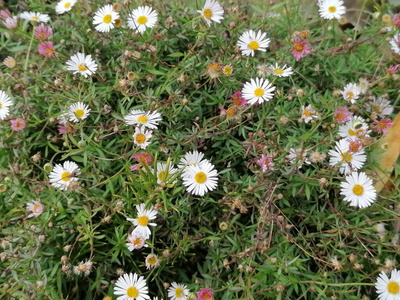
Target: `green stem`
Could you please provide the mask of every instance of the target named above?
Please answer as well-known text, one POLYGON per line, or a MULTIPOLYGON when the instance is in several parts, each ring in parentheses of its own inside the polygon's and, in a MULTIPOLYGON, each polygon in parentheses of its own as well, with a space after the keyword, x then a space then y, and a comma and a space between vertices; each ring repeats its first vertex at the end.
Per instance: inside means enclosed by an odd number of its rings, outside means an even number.
POLYGON ((35 31, 33 28, 32 33, 32 34, 29 46, 28 51, 25 62, 24 66, 24 70, 26 70, 28 65, 29 58, 32 46, 34 37, 34 33, 35 31))

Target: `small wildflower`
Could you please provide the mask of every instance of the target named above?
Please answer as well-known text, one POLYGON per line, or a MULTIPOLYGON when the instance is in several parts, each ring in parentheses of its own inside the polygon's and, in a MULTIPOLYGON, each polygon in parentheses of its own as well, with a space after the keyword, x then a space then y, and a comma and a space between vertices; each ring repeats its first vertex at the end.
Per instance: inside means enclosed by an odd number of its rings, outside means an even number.
POLYGON ((399 33, 395 35, 394 35, 392 39, 390 41, 391 48, 394 52, 395 53, 399 55, 400 55, 400 33, 399 33))
POLYGON ((186 285, 176 283, 174 281, 168 289, 168 296, 170 299, 171 300, 186 300, 189 293, 189 290, 188 290, 186 285))
POLYGON ((91 109, 89 109, 88 105, 87 105, 82 102, 78 102, 78 103, 73 104, 69 107, 68 112, 68 117, 69 121, 76 123, 77 123, 80 121, 84 120, 89 116, 91 109))
POLYGON ((199 292, 197 292, 197 300, 213 300, 213 292, 209 289, 205 288, 201 288, 199 292))
POLYGON ((231 76, 233 71, 233 67, 230 65, 225 65, 222 69, 222 73, 226 76, 231 76))
POLYGON ((272 170, 272 169, 274 165, 273 160, 273 156, 271 155, 267 155, 263 154, 262 153, 261 158, 255 160, 256 163, 262 168, 262 172, 264 173, 268 171, 272 170))
POLYGON ((249 104, 260 104, 266 101, 267 102, 272 99, 274 95, 273 92, 275 91, 276 87, 271 84, 267 79, 259 78, 254 79, 252 78, 250 82, 246 82, 243 87, 242 92, 243 97, 247 100, 249 104))
POLYGON ((319 13, 322 18, 331 20, 332 19, 339 19, 342 15, 346 13, 346 9, 342 0, 318 0, 319 9, 319 13))
POLYGON ((143 163, 147 165, 149 165, 153 162, 153 158, 154 159, 152 155, 146 152, 142 152, 131 156, 131 158, 133 158, 139 163, 134 165, 133 165, 130 167, 131 171, 134 171, 138 169, 138 167, 142 166, 143 163))
POLYGON ((74 274, 79 275, 83 275, 87 276, 91 273, 93 265, 94 264, 90 261, 86 261, 86 262, 81 261, 77 266, 74 266, 73 270, 74 274))
POLYGON ((222 68, 220 64, 216 62, 212 62, 207 66, 206 71, 207 75, 212 79, 218 78, 221 71, 221 67, 222 68))
POLYGON ((135 30, 138 33, 143 34, 147 28, 153 28, 155 25, 158 19, 158 13, 150 7, 148 6, 139 6, 138 8, 133 10, 129 16, 127 21, 128 27, 135 30))
POLYGON ((217 187, 218 177, 218 173, 216 169, 215 171, 215 166, 208 161, 203 159, 199 164, 195 165, 190 165, 185 168, 182 174, 183 184, 188 192, 195 195, 203 196, 209 191, 213 190, 217 187))
POLYGON ((10 98, 4 91, 0 90, 0 120, 4 120, 8 115, 9 113, 9 108, 12 104, 12 102, 10 100, 10 98))
POLYGON ((275 76, 280 77, 287 77, 292 75, 293 73, 293 71, 291 67, 286 67, 286 65, 285 65, 282 67, 278 66, 277 62, 275 66, 271 65, 270 68, 270 73, 275 76))
POLYGON ((114 294, 119 297, 116 299, 133 300, 141 300, 150 299, 148 292, 148 288, 146 284, 146 281, 143 276, 140 276, 135 273, 130 273, 128 274, 123 274, 121 277, 120 276, 115 284, 114 290, 114 294))
POLYGON ((11 17, 12 16, 10 11, 7 9, 3 10, 0 10, 0 17, 3 21, 4 20, 11 17))
POLYGON ((306 55, 310 53, 311 53, 311 48, 312 47, 308 46, 308 41, 296 38, 293 42, 292 54, 296 60, 297 61, 304 57, 306 55))
POLYGON ((130 235, 128 235, 126 246, 127 246, 129 251, 137 250, 142 248, 144 247, 148 247, 147 243, 146 245, 146 240, 139 232, 135 232, 130 235))
POLYGON ((159 267, 159 260, 157 256, 153 254, 149 254, 146 258, 145 260, 146 268, 148 269, 152 269, 157 267, 158 265, 159 267))
POLYGON ((312 107, 311 105, 306 106, 308 107, 302 106, 301 108, 302 112, 301 115, 301 119, 303 119, 305 123, 309 123, 310 121, 314 119, 318 119, 320 118, 319 115, 317 115, 315 111, 312 107))
POLYGON ((397 27, 398 28, 400 28, 400 13, 396 14, 395 14, 392 19, 392 21, 393 25, 397 27))
POLYGON ((335 270, 341 270, 343 268, 341 263, 342 262, 338 260, 337 257, 338 256, 333 256, 330 260, 330 262, 335 270))
POLYGON ((19 131, 23 130, 26 126, 26 121, 20 118, 15 118, 17 119, 12 119, 10 120, 11 128, 14 131, 19 131))
POLYGON ((340 107, 335 109, 334 119, 335 119, 337 123, 345 123, 351 120, 353 113, 348 110, 348 107, 344 106, 340 107))
POLYGON ((58 2, 55 8, 57 14, 63 14, 66 12, 70 11, 77 1, 78 0, 60 0, 62 1, 58 2))
POLYGON ((292 164, 297 165, 299 169, 303 166, 304 163, 309 164, 311 163, 308 158, 308 151, 304 149, 300 148, 290 148, 289 153, 286 157, 289 161, 292 164))
POLYGON ((390 75, 392 75, 398 72, 400 65, 398 64, 394 65, 392 65, 388 68, 386 69, 386 73, 390 75))
POLYGON ((363 147, 361 140, 357 138, 353 139, 350 138, 346 140, 349 144, 348 152, 351 153, 356 153, 361 151, 363 147))
POLYGON ((44 207, 42 203, 38 201, 32 201, 34 202, 27 203, 26 207, 27 211, 31 212, 27 217, 27 218, 36 217, 40 216, 42 214, 44 207))
POLYGON ((245 107, 247 104, 247 100, 242 97, 242 95, 241 91, 237 91, 230 97, 232 97, 231 102, 234 105, 240 107, 245 107))
POLYGON ((259 30, 258 32, 252 31, 254 30, 250 30, 245 32, 239 37, 239 41, 237 42, 237 46, 239 47, 242 52, 243 55, 250 56, 254 56, 254 52, 256 51, 260 51, 265 52, 267 47, 269 46, 270 40, 269 38, 266 38, 266 34, 259 30))
POLYGON ((38 51, 42 56, 50 58, 55 56, 55 51, 53 43, 51 41, 47 41, 42 43, 41 44, 40 42, 38 51))
POLYGON ((145 209, 145 205, 143 202, 142 204, 136 205, 137 213, 137 218, 127 218, 127 220, 131 222, 136 226, 132 233, 133 236, 136 233, 140 234, 144 239, 148 239, 151 235, 151 231, 149 227, 147 226, 155 226, 158 224, 154 223, 149 223, 150 220, 152 220, 156 219, 157 213, 153 208, 149 209, 145 209))
POLYGON ((394 108, 389 100, 383 97, 373 97, 373 98, 372 102, 369 102, 366 107, 367 111, 376 113, 379 117, 383 118, 384 117, 392 114, 394 109, 394 108))
POLYGON ((388 130, 388 129, 393 123, 393 121, 391 119, 387 118, 383 119, 377 120, 374 121, 374 129, 377 133, 382 134, 386 134, 388 130))
POLYGON ((339 170, 341 174, 347 174, 362 168, 366 160, 366 156, 363 149, 358 152, 349 152, 349 143, 346 139, 342 139, 335 144, 335 150, 329 150, 328 154, 330 155, 330 159, 329 163, 331 166, 335 166, 340 165, 340 170, 339 170))
POLYGON ((150 144, 150 140, 152 136, 152 131, 150 130, 145 129, 145 127, 137 127, 136 126, 134 136, 133 134, 134 143, 141 148, 144 149, 150 144))
POLYGON ((364 119, 361 117, 357 116, 353 116, 352 119, 339 127, 339 135, 343 138, 350 138, 355 139, 353 138, 368 137, 370 132, 368 128, 368 124, 366 124, 364 119))
POLYGON ((15 67, 16 65, 16 61, 13 57, 9 56, 8 57, 4 59, 3 64, 7 67, 11 69, 15 67))
POLYGON ((16 28, 17 26, 17 21, 18 21, 17 17, 13 16, 15 17, 11 17, 4 20, 3 23, 5 27, 11 30, 12 29, 16 28))
POLYGON ((350 202, 350 206, 356 206, 354 207, 364 208, 370 206, 376 199, 377 195, 371 179, 363 172, 358 173, 354 172, 347 176, 346 175, 345 181, 341 183, 341 190, 340 194, 344 196, 344 201, 350 202))
POLYGON ((97 68, 97 64, 93 61, 91 55, 86 55, 83 53, 77 53, 69 58, 71 59, 67 61, 67 70, 73 71, 73 74, 79 73, 86 78, 87 77, 92 75, 96 72, 97 68))
POLYGON ((322 163, 324 162, 326 158, 326 154, 320 152, 315 151, 311 152, 309 156, 309 160, 313 163, 322 163))
POLYGON ((80 170, 77 164, 73 162, 69 161, 65 161, 63 165, 59 164, 56 165, 50 173, 49 175, 50 183, 55 187, 61 190, 66 190, 72 182, 77 181, 79 179, 75 176, 80 174, 80 170))
POLYGON ((375 284, 375 286, 377 290, 379 300, 399 300, 400 298, 400 272, 394 268, 391 272, 390 280, 383 270, 380 274, 375 284))
POLYGON ((128 125, 133 125, 146 127, 150 129, 157 129, 157 128, 159 124, 158 123, 162 120, 161 115, 157 110, 151 111, 135 110, 131 110, 129 114, 124 117, 125 123, 128 125))
POLYGON ((202 10, 198 10, 197 12, 201 14, 204 20, 208 26, 212 26, 211 25, 212 20, 213 22, 220 23, 223 18, 224 10, 223 8, 218 1, 212 0, 206 0, 206 1, 202 10))
POLYGON ((348 101, 353 104, 354 104, 359 97, 360 93, 360 89, 359 88, 356 84, 350 83, 345 86, 343 91, 341 91, 341 93, 343 97, 346 101, 348 101))
POLYGON ((35 26, 34 29, 34 37, 39 40, 42 41, 48 39, 53 33, 52 28, 43 24, 38 25, 40 26, 35 26))
POLYGON ((46 23, 51 20, 50 19, 49 15, 36 12, 24 12, 19 15, 20 18, 25 20, 39 22, 46 23))

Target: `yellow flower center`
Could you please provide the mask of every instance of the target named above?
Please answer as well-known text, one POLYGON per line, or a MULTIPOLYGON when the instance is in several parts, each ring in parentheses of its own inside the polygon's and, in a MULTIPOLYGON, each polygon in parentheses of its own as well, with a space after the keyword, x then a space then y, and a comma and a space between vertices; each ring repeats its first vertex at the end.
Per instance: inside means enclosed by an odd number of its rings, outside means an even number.
POLYGON ((146 216, 139 216, 137 220, 139 225, 142 226, 147 226, 149 221, 148 217, 146 216))
POLYGON ((295 42, 293 47, 296 52, 302 52, 304 49, 304 45, 302 43, 296 42, 295 42))
POLYGON ((137 20, 137 24, 138 23, 141 25, 146 24, 148 19, 146 19, 148 18, 144 16, 140 16, 137 20))
POLYGON ((155 256, 151 256, 151 257, 147 259, 147 261, 150 265, 154 265, 158 262, 157 261, 155 256))
POLYGON ((122 20, 120 19, 115 19, 114 25, 117 29, 118 28, 122 26, 122 20))
POLYGON ((229 107, 226 111, 227 116, 231 117, 235 115, 236 113, 236 109, 233 107, 229 107))
POLYGON ((21 127, 21 124, 18 120, 15 125, 17 128, 21 127))
POLYGON ((350 92, 347 93, 347 98, 351 100, 352 99, 354 98, 354 93, 350 91, 350 92))
POLYGON ((0 110, 2 107, 2 103, 0 103, 0 110))
POLYGON ((72 5, 70 4, 72 3, 68 2, 66 4, 65 2, 64 8, 67 9, 72 5))
POLYGON ((335 6, 330 6, 328 9, 330 13, 333 13, 337 11, 335 10, 337 10, 335 6))
POLYGON ((359 196, 363 195, 364 191, 364 189, 361 185, 357 184, 355 186, 354 184, 353 190, 352 190, 355 195, 359 196))
POLYGON ((103 22, 108 24, 111 23, 112 19, 112 16, 110 15, 105 15, 103 19, 103 22))
POLYGON ((129 72, 128 75, 128 79, 133 80, 136 78, 136 74, 133 72, 129 72))
POLYGON ((363 132, 363 130, 361 129, 359 129, 355 131, 353 129, 349 129, 348 132, 350 136, 355 136, 363 132))
POLYGON ((133 242, 132 244, 136 246, 141 244, 142 242, 141 238, 137 237, 133 242))
POLYGON ((158 174, 158 179, 162 182, 164 182, 165 181, 167 176, 167 172, 163 170, 162 172, 161 170, 158 174))
POLYGON ((147 116, 143 115, 138 117, 138 122, 142 123, 146 123, 148 120, 147 116))
POLYGON ((256 90, 255 88, 254 95, 257 97, 262 97, 264 94, 264 90, 261 88, 257 88, 256 90))
POLYGON ((352 160, 352 156, 351 153, 347 152, 343 152, 341 155, 341 157, 342 161, 347 162, 347 163, 351 161, 352 160))
POLYGON ((34 20, 38 20, 40 18, 36 16, 32 16, 31 19, 34 20))
POLYGON ((387 286, 387 289, 390 294, 394 294, 395 295, 399 293, 400 287, 398 283, 393 281, 390 281, 387 286))
POLYGON ((231 75, 232 73, 232 68, 228 66, 225 66, 223 70, 223 73, 227 76, 231 75))
POLYGON ((35 204, 33 208, 33 212, 36 213, 37 213, 37 210, 40 206, 40 204, 35 204))
POLYGON ((198 172, 195 176, 195 180, 196 182, 201 184, 205 182, 206 182, 207 178, 206 174, 203 172, 202 171, 198 172))
POLYGON ((311 112, 307 109, 306 108, 303 112, 303 116, 308 117, 310 117, 311 116, 311 112))
POLYGON ((75 114, 78 118, 82 118, 84 114, 84 110, 80 109, 77 109, 75 112, 75 114))
POLYGON ((87 66, 85 66, 87 65, 83 63, 78 65, 78 70, 82 72, 88 70, 87 66))
POLYGON ((142 144, 146 141, 146 136, 143 134, 140 133, 136 135, 136 141, 137 143, 142 144))
POLYGON ((175 291, 175 295, 177 298, 181 298, 183 293, 183 289, 179 287, 178 288, 177 287, 175 291))
POLYGON ((61 179, 66 182, 68 182, 71 178, 70 179, 71 173, 67 171, 65 172, 61 175, 61 179))
POLYGON ((139 292, 135 287, 131 286, 132 287, 129 287, 126 291, 128 297, 131 298, 135 298, 135 299, 139 296, 139 292))
POLYGON ((282 75, 284 72, 284 70, 279 68, 275 68, 274 71, 275 74, 278 75, 282 75))
POLYGON ((259 47, 259 43, 257 41, 253 41, 249 43, 248 47, 252 50, 257 50, 259 47))
POLYGON ((211 9, 207 8, 208 9, 204 9, 203 14, 203 15, 206 19, 210 19, 212 17, 212 13, 211 9))
POLYGON ((52 48, 47 48, 45 52, 46 52, 47 55, 52 55, 50 54, 54 53, 54 49, 52 48))

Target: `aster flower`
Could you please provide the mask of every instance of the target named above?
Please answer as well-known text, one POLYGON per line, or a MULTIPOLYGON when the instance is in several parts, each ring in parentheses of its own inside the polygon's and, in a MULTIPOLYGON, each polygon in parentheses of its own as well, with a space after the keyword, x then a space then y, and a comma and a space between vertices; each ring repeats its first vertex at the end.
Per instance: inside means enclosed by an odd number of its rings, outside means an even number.
POLYGON ((55 56, 55 51, 53 43, 51 41, 47 41, 39 44, 39 48, 38 50, 39 54, 40 54, 45 57, 50 58, 55 56))
POLYGON ((390 280, 383 270, 380 274, 375 284, 375 286, 377 290, 379 300, 400 300, 400 271, 399 271, 395 269, 391 271, 390 280))
POLYGON ((127 246, 129 251, 137 250, 142 248, 144 247, 148 247, 147 243, 146 245, 146 239, 138 232, 136 232, 128 236, 126 246, 127 246))
POLYGON ((350 83, 345 86, 343 91, 340 92, 345 100, 350 102, 350 103, 354 104, 359 97, 360 93, 360 89, 359 88, 356 84, 350 83))
POLYGON ((8 116, 9 112, 9 108, 12 104, 11 100, 10 102, 10 97, 3 91, 0 90, 0 120, 3 120, 8 116))
POLYGON ((398 13, 394 15, 392 19, 392 21, 393 25, 397 27, 398 28, 400 28, 400 13, 398 13))
POLYGON ((245 107, 247 104, 247 100, 242 97, 242 95, 241 91, 237 91, 230 97, 232 97, 231 102, 234 106, 243 107, 245 107))
POLYGON ((9 56, 8 57, 4 59, 3 64, 7 67, 12 69, 13 68, 16 66, 16 61, 13 57, 9 56))
POLYGON ((130 168, 131 171, 134 171, 138 169, 143 163, 147 165, 150 165, 153 161, 154 157, 150 154, 145 152, 142 152, 131 156, 131 158, 134 158, 138 163, 139 164, 132 165, 130 168))
POLYGON ((205 288, 201 288, 196 294, 197 294, 197 300, 213 300, 213 292, 209 289, 205 288))
POLYGON ((189 290, 188 290, 186 285, 180 284, 178 284, 175 282, 174 281, 168 289, 168 296, 170 299, 171 300, 186 300, 189 293, 189 290))
POLYGON ((328 154, 330 155, 330 159, 329 163, 331 166, 335 166, 340 165, 340 169, 339 170, 341 174, 348 174, 361 168, 362 168, 366 160, 366 156, 363 149, 358 152, 349 152, 350 146, 349 142, 345 139, 342 139, 337 142, 336 141, 335 150, 329 150, 328 154))
POLYGON ((0 17, 3 21, 4 20, 8 18, 12 17, 11 12, 7 9, 3 9, 5 10, 0 10, 0 17))
POLYGON ((178 165, 178 168, 181 169, 186 168, 186 167, 191 165, 195 166, 200 164, 203 161, 209 161, 206 159, 203 160, 204 156, 204 154, 203 153, 196 150, 194 151, 190 151, 186 153, 184 157, 180 159, 180 161, 178 165))
POLYGON ((303 104, 301 107, 301 119, 303 119, 305 123, 309 123, 309 122, 314 119, 318 119, 321 117, 315 113, 317 112, 311 107, 313 106, 309 105, 306 108, 303 104))
POLYGON ((197 12, 201 14, 204 20, 208 26, 212 26, 211 25, 212 20, 213 22, 220 23, 223 18, 224 10, 223 8, 218 1, 212 0, 206 0, 206 1, 202 10, 198 10, 197 12))
POLYGON ((19 17, 22 19, 30 21, 34 21, 39 22, 46 23, 51 20, 50 19, 49 15, 36 12, 24 12, 19 15, 19 17))
POLYGON ((304 57, 306 55, 310 53, 311 53, 311 48, 312 47, 308 46, 308 41, 296 38, 296 39, 293 40, 293 43, 292 54, 296 60, 297 61, 304 57))
POLYGON ((20 118, 15 118, 17 119, 12 119, 10 120, 11 128, 14 131, 22 131, 26 126, 26 121, 20 118))
POLYGON ((96 24, 95 29, 100 32, 109 32, 112 28, 113 30, 114 26, 115 20, 119 18, 119 14, 113 10, 113 6, 109 4, 102 7, 98 10, 96 12, 93 18, 93 23, 95 26, 96 24))
POLYGON ((86 55, 83 53, 77 53, 69 58, 71 59, 67 61, 67 70, 73 71, 74 74, 79 73, 86 78, 87 77, 92 75, 96 72, 97 68, 97 64, 93 61, 91 55, 86 55))
POLYGON ((50 183, 55 187, 61 190, 66 190, 72 182, 77 181, 79 179, 75 176, 80 174, 80 170, 77 164, 73 162, 69 161, 65 161, 62 166, 60 163, 56 165, 50 173, 49 175, 50 183))
POLYGON ((57 3, 55 9, 57 14, 63 14, 66 12, 70 11, 77 1, 78 0, 61 0, 61 1, 57 3))
POLYGON ((157 255, 153 254, 149 254, 146 258, 145 261, 146 267, 148 270, 153 269, 159 266, 160 263, 158 258, 157 255))
POLYGON ((260 104, 264 102, 264 101, 268 101, 272 99, 274 94, 273 93, 276 87, 271 84, 267 79, 259 78, 255 78, 257 79, 251 79, 250 82, 246 82, 243 87, 242 92, 243 97, 247 100, 249 104, 256 104, 254 103, 260 104))
POLYGON ((136 234, 137 233, 142 236, 145 240, 149 238, 151 234, 151 229, 147 226, 154 226, 158 225, 155 223, 151 223, 148 221, 156 219, 157 213, 153 208, 147 209, 145 209, 145 205, 143 202, 142 204, 136 205, 137 213, 137 218, 127 218, 127 220, 131 222, 136 226, 134 230, 132 231, 132 235, 136 234))
POLYGON ((275 66, 271 65, 270 66, 270 73, 275 76, 280 77, 287 77, 292 75, 293 73, 293 71, 291 67, 287 67, 286 64, 282 67, 278 66, 277 62, 275 66))
POLYGON ((394 109, 394 108, 389 100, 383 97, 373 97, 373 98, 372 102, 367 103, 366 107, 367 111, 376 113, 379 117, 383 118, 384 117, 392 114, 394 109))
POLYGON ((304 149, 300 148, 291 148, 289 149, 289 153, 286 157, 289 161, 292 164, 298 167, 299 170, 303 165, 304 163, 309 164, 311 164, 311 161, 308 159, 307 154, 308 156, 308 151, 304 149))
POLYGON ((318 3, 320 16, 325 19, 339 19, 342 15, 346 13, 346 9, 342 0, 319 0, 318 3))
POLYGON ((256 51, 260 51, 265 52, 267 47, 269 46, 270 40, 269 38, 266 38, 266 33, 263 33, 260 29, 258 32, 252 31, 254 30, 250 30, 245 32, 239 37, 239 41, 237 42, 237 46, 239 47, 242 52, 243 55, 250 56, 254 56, 254 52, 256 51))
POLYGON ((222 67, 222 72, 224 75, 225 76, 231 76, 233 71, 233 67, 230 65, 226 65, 222 67))
POLYGON ((78 265, 73 267, 73 270, 74 274, 79 276, 80 275, 88 276, 91 273, 93 265, 92 261, 85 260, 87 261, 83 262, 85 261, 81 261, 78 265))
POLYGON ((391 48, 394 52, 395 53, 399 55, 400 55, 400 33, 399 33, 395 35, 394 35, 392 39, 390 41, 391 48))
POLYGON ((134 9, 128 18, 127 23, 130 28, 141 34, 143 34, 147 28, 153 28, 155 25, 158 19, 158 13, 150 7, 148 6, 140 6, 136 9, 134 9))
POLYGON ((134 143, 141 148, 144 149, 150 144, 150 141, 149 141, 152 136, 152 132, 151 130, 147 130, 143 127, 137 127, 136 126, 134 136, 133 134, 134 143))
POLYGON ((344 201, 350 202, 350 206, 356 206, 354 207, 364 208, 369 206, 375 201, 377 196, 376 191, 372 184, 372 180, 363 172, 358 173, 354 172, 347 176, 346 175, 345 181, 341 183, 341 190, 340 194, 344 196, 344 201))
POLYGON ((374 129, 377 133, 382 134, 387 134, 387 131, 389 127, 393 124, 393 122, 392 120, 388 118, 383 118, 385 119, 375 120, 374 123, 374 129))
POLYGON ((214 165, 207 161, 203 161, 196 165, 190 165, 185 168, 182 174, 183 184, 186 188, 189 193, 196 195, 203 196, 209 191, 214 190, 217 186, 218 177, 218 173, 215 169, 214 165))
POLYGON ((35 26, 34 29, 34 37, 37 39, 42 41, 48 39, 53 33, 52 28, 49 26, 47 26, 42 23, 38 26, 35 26))
POLYGON ((117 282, 115 283, 114 294, 118 296, 117 300, 143 300, 150 299, 150 296, 148 294, 148 288, 145 280, 143 276, 140 276, 135 273, 128 273, 130 274, 125 274, 118 278, 117 282))
POLYGON ((370 131, 368 128, 368 124, 366 124, 364 119, 363 118, 358 116, 353 116, 352 119, 339 127, 339 135, 343 138, 351 138, 353 139, 359 137, 365 136, 369 136, 370 131))
POLYGON ((269 171, 273 169, 274 164, 273 161, 273 157, 272 155, 268 155, 262 154, 260 158, 258 159, 253 160, 262 168, 262 172, 264 173, 269 171))
POLYGON ((29 203, 27 203, 26 207, 27 211, 31 212, 27 217, 27 218, 36 217, 40 216, 42 214, 44 207, 42 203, 38 201, 33 201, 29 203))
POLYGON ((11 30, 12 29, 16 28, 17 26, 17 24, 18 20, 16 16, 12 17, 11 17, 4 20, 3 23, 5 27, 11 30))
POLYGON ((150 129, 157 129, 158 125, 158 123, 162 120, 161 116, 162 115, 156 111, 158 110, 151 111, 135 110, 131 110, 129 114, 124 117, 125 123, 128 125, 144 126, 150 129))
POLYGON ((354 113, 350 112, 346 106, 343 106, 335 109, 334 119, 335 119, 337 123, 345 123, 351 120, 351 118, 353 114, 354 113))
MULTIPOLYGON (((157 174, 156 175, 157 179, 157 183, 159 184, 167 182, 170 178, 177 170, 172 164, 169 165, 167 171, 167 164, 165 163, 157 163, 156 170, 157 174)), ((154 170, 151 170, 152 173, 154 173, 154 170)))
POLYGON ((82 102, 77 102, 69 107, 68 112, 68 117, 69 121, 76 123, 87 118, 88 117, 91 110, 87 105, 82 102))

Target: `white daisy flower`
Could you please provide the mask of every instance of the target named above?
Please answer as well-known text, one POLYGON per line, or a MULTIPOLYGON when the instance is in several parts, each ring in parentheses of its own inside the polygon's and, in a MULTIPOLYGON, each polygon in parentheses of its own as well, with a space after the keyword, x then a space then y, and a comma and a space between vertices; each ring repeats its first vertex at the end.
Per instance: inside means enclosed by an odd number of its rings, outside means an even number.
POLYGON ((136 127, 135 130, 135 132, 133 136, 134 142, 136 145, 143 149, 145 149, 150 143, 149 141, 152 136, 152 132, 151 130, 147 130, 143 127, 136 127))
MULTIPOLYGON (((167 182, 169 179, 177 170, 171 163, 169 166, 167 171, 167 164, 165 163, 157 163, 157 183, 160 184, 164 182, 167 182)), ((154 171, 155 170, 151 170, 152 174, 154 171)))
POLYGON ((135 273, 128 273, 130 274, 125 274, 118 278, 117 282, 115 284, 114 295, 118 296, 117 300, 143 300, 150 299, 150 296, 148 294, 148 288, 145 280, 143 276, 139 276, 135 273))
POLYGON ((400 33, 399 33, 395 35, 394 35, 392 39, 390 41, 391 48, 396 54, 400 55, 400 33))
POLYGON ((151 269, 155 268, 160 265, 158 264, 160 263, 158 257, 154 254, 150 254, 146 257, 145 261, 146 267, 147 269, 151 269))
POLYGON ((146 241, 146 239, 138 232, 136 232, 128 236, 126 246, 127 246, 129 251, 131 251, 143 248, 143 247, 147 247, 149 246, 145 243, 146 241))
POLYGON ((168 296, 170 299, 171 300, 186 300, 188 296, 189 292, 189 290, 186 285, 176 283, 174 281, 168 289, 168 296))
POLYGON ((65 161, 62 166, 60 163, 56 165, 50 173, 49 175, 50 183, 55 187, 61 190, 66 190, 71 183, 78 180, 79 179, 75 176, 80 174, 80 170, 77 164, 74 162, 69 161, 65 161))
POLYGON ((239 37, 239 41, 237 42, 237 46, 239 47, 242 52, 243 55, 252 56, 254 56, 254 51, 258 50, 261 51, 265 52, 267 47, 269 46, 270 40, 269 38, 266 38, 266 33, 262 33, 260 29, 257 33, 255 31, 251 30, 245 32, 239 37))
POLYGON ((315 110, 313 109, 311 104, 306 107, 303 104, 301 107, 301 111, 302 111, 301 115, 301 119, 303 119, 305 123, 309 123, 312 119, 319 119, 320 117, 321 116, 317 115, 315 110))
POLYGON ((136 9, 134 9, 128 18, 128 26, 132 29, 137 30, 135 31, 142 34, 145 32, 146 28, 153 28, 156 23, 158 19, 158 13, 150 7, 148 6, 141 6, 136 9))
POLYGON ((287 67, 286 64, 282 67, 278 66, 277 62, 275 66, 272 65, 268 68, 270 68, 270 74, 279 77, 287 77, 293 74, 293 71, 291 67, 287 67))
POLYGON ((73 71, 73 74, 79 73, 86 78, 88 76, 90 76, 94 74, 97 69, 97 64, 92 59, 91 55, 86 55, 83 53, 77 53, 69 58, 71 59, 67 61, 67 70, 73 71))
POLYGON ((341 190, 340 194, 344 196, 344 201, 350 202, 350 206, 356 206, 354 207, 364 208, 370 206, 375 200, 377 196, 375 188, 372 184, 372 180, 363 172, 358 173, 354 172, 345 178, 346 181, 341 183, 341 190))
POLYGON ((218 177, 218 173, 214 165, 207 161, 203 161, 196 165, 190 165, 185 168, 182 174, 183 184, 185 185, 188 192, 195 195, 203 196, 209 191, 214 190, 217 186, 218 177))
POLYGON ((119 19, 119 13, 115 11, 114 12, 113 6, 110 4, 104 6, 98 10, 96 12, 93 18, 93 23, 95 26, 96 24, 95 29, 100 32, 108 32, 112 29, 114 28, 114 24, 116 19, 119 19))
POLYGON ((60 0, 62 1, 58 2, 55 8, 57 14, 63 14, 66 12, 70 11, 77 1, 78 0, 60 0))
POLYGON ((379 300, 400 300, 400 271, 395 269, 391 271, 391 273, 390 280, 383 270, 380 274, 375 284, 375 286, 377 290, 379 300))
POLYGON ((78 122, 87 118, 88 117, 91 110, 92 109, 89 109, 87 105, 82 102, 78 102, 70 106, 68 112, 69 121, 77 123, 78 122))
POLYGON ((377 115, 378 116, 382 118, 386 116, 391 115, 393 112, 394 108, 389 100, 383 97, 373 97, 373 98, 372 102, 367 103, 366 106, 367 111, 376 113, 377 115))
POLYGON ((319 6, 319 12, 321 17, 325 19, 339 19, 342 15, 346 13, 346 9, 342 0, 319 0, 318 4, 319 6))
POLYGON ((361 168, 362 168, 366 160, 366 156, 363 148, 357 152, 350 152, 350 143, 346 139, 342 139, 337 142, 336 141, 335 150, 329 150, 328 154, 330 155, 330 159, 329 163, 331 166, 335 166, 340 165, 340 170, 339 170, 341 174, 348 174, 361 168))
POLYGON ((22 19, 31 21, 47 23, 50 19, 49 15, 36 12, 24 12, 19 15, 19 17, 22 19))
POLYGON ((308 150, 300 148, 291 148, 289 149, 289 153, 286 157, 291 164, 298 166, 298 170, 299 169, 303 166, 304 163, 309 164, 311 164, 311 162, 308 158, 307 156, 308 154, 308 150))
POLYGON ((183 158, 181 158, 179 163, 178 166, 179 169, 182 169, 190 165, 197 165, 201 163, 203 161, 209 161, 206 159, 203 160, 204 154, 196 150, 191 152, 192 151, 187 152, 183 158))
POLYGON ((255 78, 257 79, 251 79, 250 82, 246 82, 242 90, 242 94, 243 98, 247 100, 249 104, 253 104, 257 103, 260 104, 264 102, 264 101, 268 101, 272 99, 274 95, 273 92, 274 91, 276 87, 271 84, 267 79, 259 78, 255 78))
POLYGON ((151 234, 151 231, 148 226, 155 226, 158 224, 154 223, 149 223, 150 220, 154 220, 155 219, 157 215, 157 211, 152 209, 145 209, 145 205, 143 202, 142 204, 136 205, 137 213, 137 218, 127 218, 127 220, 133 223, 136 227, 132 232, 131 234, 133 235, 137 233, 141 235, 145 240, 149 238, 151 234))
POLYGON ((353 116, 352 119, 339 127, 339 135, 343 138, 350 138, 352 139, 363 136, 369 136, 370 130, 368 130, 368 125, 363 118, 358 116, 353 116))
POLYGON ((12 101, 11 103, 10 98, 4 91, 0 90, 0 120, 4 120, 9 114, 9 106, 13 105, 12 104, 12 101))
POLYGON ((27 203, 26 207, 27 211, 31 212, 32 213, 28 215, 27 218, 36 217, 40 216, 42 214, 44 207, 42 203, 38 201, 32 201, 34 202, 27 203))
POLYGON ((212 0, 206 0, 206 1, 202 10, 198 10, 197 12, 201 14, 208 26, 211 26, 211 22, 213 21, 217 23, 221 23, 220 22, 223 18, 224 10, 223 8, 218 1, 212 0))
POLYGON ((354 104, 359 97, 361 92, 359 88, 356 84, 350 83, 345 86, 343 91, 340 92, 345 100, 350 102, 350 103, 354 104))
POLYGON ((128 125, 135 125, 139 126, 142 125, 150 129, 157 129, 158 125, 158 122, 162 120, 161 115, 161 114, 156 111, 148 111, 146 112, 142 110, 131 110, 129 114, 124 117, 125 123, 128 125))

